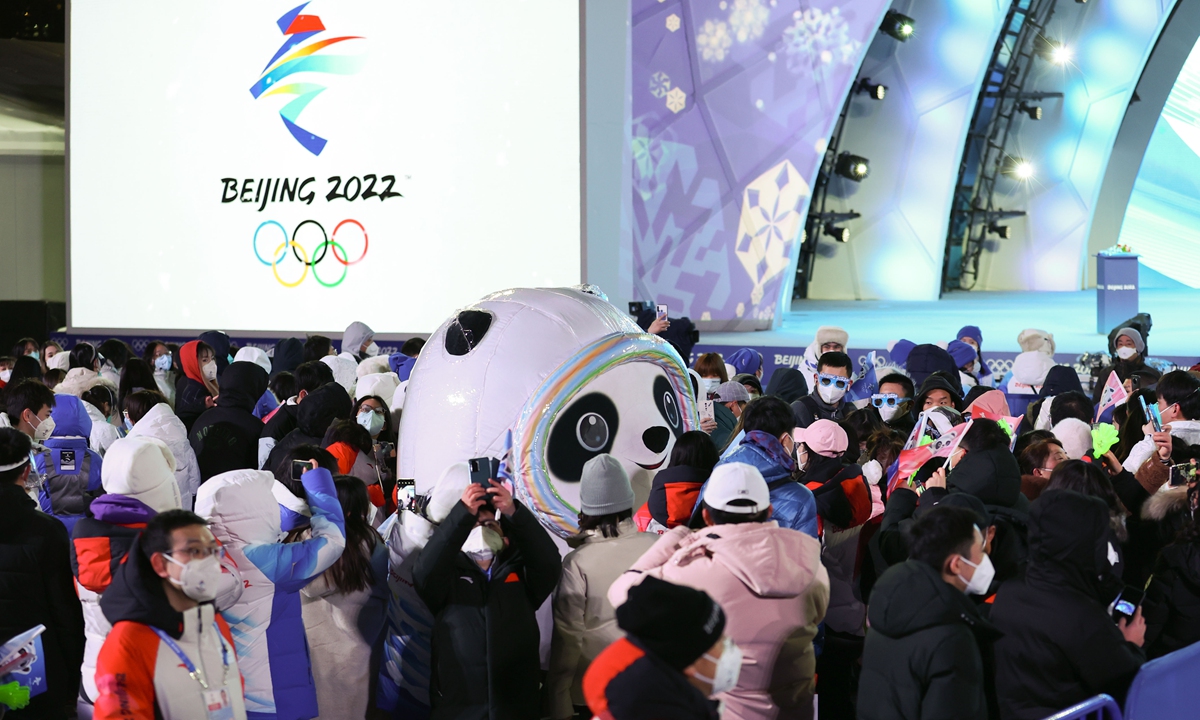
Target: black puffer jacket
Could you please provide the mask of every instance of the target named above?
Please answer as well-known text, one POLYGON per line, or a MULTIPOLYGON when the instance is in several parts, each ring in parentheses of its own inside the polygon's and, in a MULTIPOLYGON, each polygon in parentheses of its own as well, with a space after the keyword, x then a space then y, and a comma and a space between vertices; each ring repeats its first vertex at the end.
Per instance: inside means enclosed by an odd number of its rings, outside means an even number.
POLYGON ((947 718, 987 718, 984 657, 999 634, 980 614, 974 603, 964 593, 944 582, 937 570, 924 563, 910 559, 889 569, 874 587, 868 611, 870 625, 865 642, 858 698, 858 717, 862 720, 947 718))
POLYGON ((42 637, 47 677, 47 691, 31 699, 30 704, 19 716, 35 718, 66 718, 66 709, 73 706, 79 688, 85 641, 82 607, 74 589, 67 530, 59 520, 38 511, 34 502, 20 486, 10 483, 0 483, 0 643, 41 623, 47 627, 42 637))
POLYGON ((1005 583, 998 593, 989 617, 1005 635, 995 646, 997 692, 1003 718, 1038 720, 1099 693, 1108 693, 1122 702, 1130 683, 1146 658, 1140 648, 1126 641, 1106 608, 1115 596, 1111 574, 1118 545, 1110 524, 1109 509, 1103 500, 1067 490, 1051 490, 1042 494, 1031 509, 1029 564, 1024 578, 1005 583))
POLYGON ((842 420, 855 409, 852 403, 841 401, 835 405, 831 405, 823 401, 815 390, 811 393, 804 396, 791 403, 791 407, 795 416, 797 426, 806 428, 818 419, 825 419, 837 422, 842 420))
POLYGON ((303 362, 303 342, 297 338, 283 338, 276 344, 272 358, 272 369, 269 376, 273 377, 282 372, 293 372, 303 362))
POLYGON ((176 381, 175 413, 190 432, 196 421, 207 409, 206 399, 212 397, 205 385, 184 375, 180 375, 176 381))
POLYGON ((435 617, 432 635, 432 675, 430 693, 433 720, 458 719, 523 720, 540 717, 539 629, 534 613, 556 587, 561 573, 561 558, 553 541, 526 507, 518 503, 513 517, 500 520, 510 546, 498 556, 487 575, 460 549, 474 527, 476 519, 460 501, 440 525, 421 554, 413 573, 416 590, 435 617))
POLYGON ((251 362, 236 362, 229 365, 220 379, 220 391, 216 407, 206 410, 192 426, 189 439, 198 461, 202 482, 220 473, 240 469, 258 469, 258 443, 263 424, 253 413, 256 402, 267 389, 268 375, 264 369, 251 362))
POLYGON ((965 492, 979 498, 992 516, 996 532, 992 544, 991 556, 998 576, 1013 577, 1023 568, 1028 556, 1029 500, 1021 492, 1020 470, 1015 458, 1006 447, 991 450, 970 452, 954 467, 947 479, 949 493, 965 492))
POLYGON ((300 445, 314 445, 319 446, 327 430, 335 420, 349 418, 352 410, 352 403, 345 389, 337 383, 329 383, 306 395, 305 399, 294 408, 298 426, 280 440, 271 451, 265 469, 272 472, 289 449, 300 445))
POLYGON ((766 395, 777 397, 790 404, 807 395, 809 391, 808 386, 803 374, 799 370, 792 368, 778 368, 772 374, 765 391, 766 395))
MULTIPOLYGON (((1184 535, 1161 550, 1149 581, 1143 611, 1147 622, 1146 641, 1147 656, 1152 659, 1200 641, 1200 538, 1185 524, 1184 535)), ((1186 485, 1154 494, 1146 509, 1146 516, 1174 527, 1189 516, 1186 485)))

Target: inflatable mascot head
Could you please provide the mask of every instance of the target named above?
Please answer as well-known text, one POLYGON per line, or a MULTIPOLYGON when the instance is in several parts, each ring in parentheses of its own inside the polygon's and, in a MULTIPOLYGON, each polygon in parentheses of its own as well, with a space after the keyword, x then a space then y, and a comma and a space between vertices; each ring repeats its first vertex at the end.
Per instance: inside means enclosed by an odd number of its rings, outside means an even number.
POLYGON ((476 457, 504 457, 511 430, 510 467, 518 498, 534 512, 545 527, 564 538, 578 531, 579 481, 584 464, 601 452, 617 457, 629 473, 639 505, 647 499, 653 475, 667 464, 677 436, 699 426, 690 379, 680 355, 665 341, 640 331, 636 324, 593 290, 561 288, 557 289, 516 289, 495 293, 456 313, 433 334, 419 356, 408 383, 399 440, 399 478, 415 478, 417 493, 428 492, 447 466, 476 457))

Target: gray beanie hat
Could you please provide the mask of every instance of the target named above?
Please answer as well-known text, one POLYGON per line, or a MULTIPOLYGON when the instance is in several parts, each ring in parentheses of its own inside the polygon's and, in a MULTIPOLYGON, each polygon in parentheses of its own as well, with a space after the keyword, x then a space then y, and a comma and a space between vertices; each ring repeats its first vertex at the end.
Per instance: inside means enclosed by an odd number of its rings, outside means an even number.
POLYGON ((617 513, 633 509, 634 493, 627 472, 616 458, 609 454, 601 454, 586 462, 582 471, 580 486, 581 512, 586 515, 594 517, 617 513))
POLYGON ((1145 352, 1145 346, 1144 341, 1140 333, 1137 329, 1130 327, 1125 327, 1118 332, 1114 338, 1114 344, 1117 337, 1126 336, 1134 343, 1135 348, 1139 354, 1145 352))

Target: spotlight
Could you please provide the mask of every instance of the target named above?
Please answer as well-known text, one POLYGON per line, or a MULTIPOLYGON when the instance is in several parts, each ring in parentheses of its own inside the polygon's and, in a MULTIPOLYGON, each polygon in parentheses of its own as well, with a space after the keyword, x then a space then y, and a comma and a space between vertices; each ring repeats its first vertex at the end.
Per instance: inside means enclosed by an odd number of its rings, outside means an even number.
POLYGON ((834 238, 837 242, 845 243, 849 243, 849 229, 844 227, 837 227, 832 221, 825 224, 823 231, 824 235, 834 238))
POLYGON ((1018 111, 1026 114, 1032 120, 1036 121, 1042 119, 1043 114, 1042 107, 1035 105, 1030 105, 1024 102, 1020 102, 1017 106, 1018 111))
POLYGON ((1011 157, 1007 157, 1003 163, 1002 172, 1015 178, 1024 181, 1032 179, 1035 173, 1035 169, 1032 163, 1021 158, 1011 157))
POLYGON ((987 227, 987 232, 996 235, 1002 239, 1010 239, 1011 235, 1011 230, 1010 226, 1004 225, 1003 226, 999 225, 995 222, 991 222, 987 227))
POLYGON ((853 181, 858 182, 867 177, 869 173, 869 162, 866 158, 854 155, 848 152, 842 152, 838 157, 834 169, 836 174, 853 181))
POLYGON ((900 41, 906 41, 915 33, 915 22, 912 18, 902 14, 894 10, 889 10, 886 14, 880 29, 884 33, 900 41))
POLYGON ((855 89, 857 93, 866 94, 872 99, 877 100, 884 100, 887 90, 887 86, 880 84, 871 82, 869 78, 864 77, 860 79, 855 89))
POLYGON ((1059 65, 1064 65, 1071 61, 1073 54, 1072 50, 1063 42, 1039 35, 1035 41, 1035 54, 1047 61, 1059 65))

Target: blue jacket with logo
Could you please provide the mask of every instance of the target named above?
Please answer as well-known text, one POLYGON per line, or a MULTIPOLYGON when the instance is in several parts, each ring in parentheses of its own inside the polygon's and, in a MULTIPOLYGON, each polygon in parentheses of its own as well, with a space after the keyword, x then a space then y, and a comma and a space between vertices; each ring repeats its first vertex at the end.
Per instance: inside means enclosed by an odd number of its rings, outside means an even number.
MULTIPOLYGON (((759 470, 770 488, 770 497, 773 509, 772 518, 782 526, 803 532, 813 537, 818 538, 817 507, 813 492, 803 485, 790 479, 791 473, 773 460, 760 448, 750 443, 745 443, 717 464, 742 463, 754 466, 759 470)), ((707 486, 707 480, 701 491, 696 507, 698 512, 707 486)))
POLYGON ((45 450, 35 450, 35 471, 46 479, 39 491, 39 505, 44 512, 57 518, 65 524, 69 533, 79 519, 85 516, 92 499, 103 494, 101 479, 102 457, 89 448, 88 440, 93 425, 82 400, 72 395, 58 394, 51 415, 55 423, 53 435, 44 442, 45 450))

